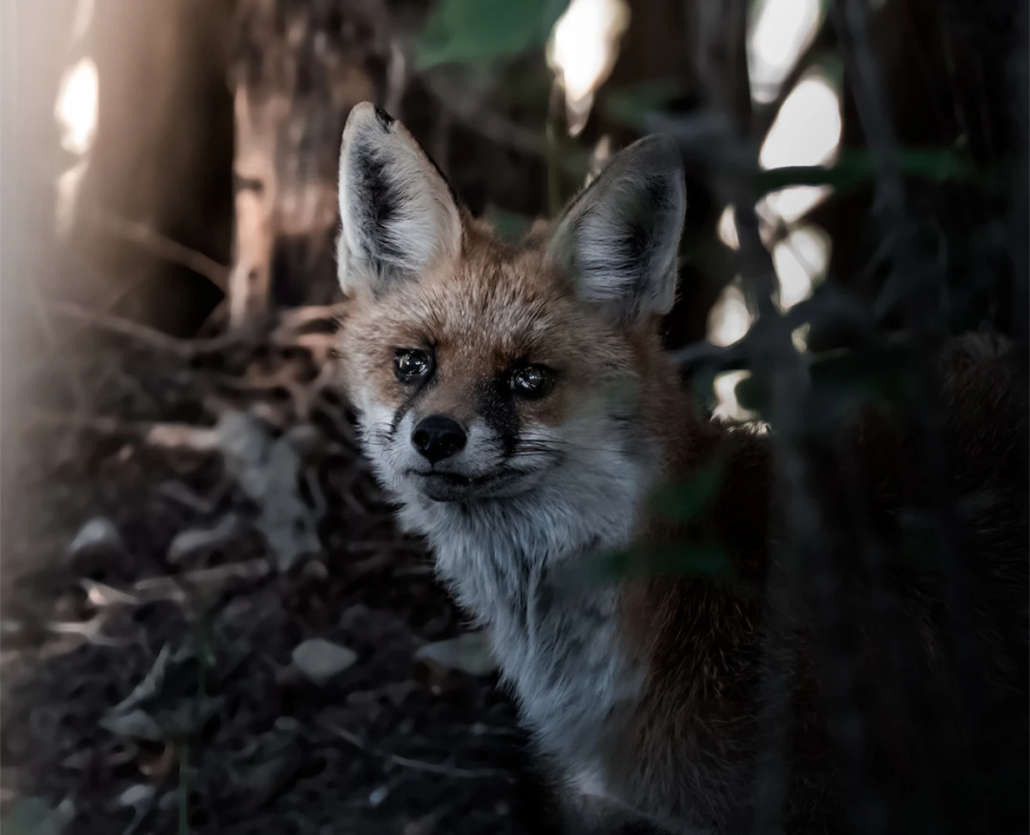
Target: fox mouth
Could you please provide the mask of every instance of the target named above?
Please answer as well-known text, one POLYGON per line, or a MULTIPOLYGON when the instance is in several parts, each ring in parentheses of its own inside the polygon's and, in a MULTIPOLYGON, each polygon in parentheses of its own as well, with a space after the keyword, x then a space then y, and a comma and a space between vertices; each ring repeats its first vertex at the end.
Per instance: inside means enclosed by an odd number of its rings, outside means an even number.
POLYGON ((482 491, 489 491, 494 485, 512 480, 517 474, 512 472, 497 472, 475 477, 449 472, 412 470, 407 473, 419 481, 422 492, 434 501, 446 502, 473 499, 482 491))
POLYGON ((488 477, 477 479, 454 473, 438 472, 430 472, 428 473, 417 473, 422 477, 430 479, 439 479, 441 482, 466 487, 472 485, 474 481, 479 481, 488 480, 488 477))

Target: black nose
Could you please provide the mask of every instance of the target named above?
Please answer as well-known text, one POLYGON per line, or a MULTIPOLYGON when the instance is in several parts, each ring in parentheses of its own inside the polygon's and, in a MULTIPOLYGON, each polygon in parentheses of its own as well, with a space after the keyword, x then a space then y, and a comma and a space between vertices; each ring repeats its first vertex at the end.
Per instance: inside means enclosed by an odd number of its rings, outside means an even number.
POLYGON ((412 435, 413 445, 426 459, 433 463, 446 459, 463 449, 467 440, 465 432, 456 421, 443 415, 431 415, 419 422, 412 435))

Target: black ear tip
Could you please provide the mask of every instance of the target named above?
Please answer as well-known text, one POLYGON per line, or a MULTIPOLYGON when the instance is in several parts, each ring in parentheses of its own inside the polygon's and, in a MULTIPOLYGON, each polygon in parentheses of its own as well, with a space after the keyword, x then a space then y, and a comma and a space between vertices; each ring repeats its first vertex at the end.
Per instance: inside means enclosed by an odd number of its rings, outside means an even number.
POLYGON ((395 121, 394 117, 393 117, 379 106, 375 106, 374 111, 378 120, 384 129, 388 129, 395 121))
POLYGON ((682 156, 677 143, 672 137, 666 134, 652 134, 641 139, 632 144, 627 150, 632 149, 639 158, 651 166, 673 169, 683 169, 682 156))
POLYGON ((390 130, 395 121, 393 117, 372 102, 365 101, 354 106, 349 114, 345 130, 345 135, 368 131, 384 132, 390 130))

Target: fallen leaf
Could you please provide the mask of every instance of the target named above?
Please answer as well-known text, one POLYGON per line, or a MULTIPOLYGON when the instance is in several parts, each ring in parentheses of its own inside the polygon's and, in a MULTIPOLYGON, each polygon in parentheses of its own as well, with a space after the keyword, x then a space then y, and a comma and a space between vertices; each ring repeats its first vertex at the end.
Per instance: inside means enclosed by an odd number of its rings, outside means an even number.
POLYGON ((59 835, 75 815, 74 805, 69 798, 53 809, 43 798, 31 797, 22 799, 15 803, 3 820, 0 829, 5 835, 59 835))
POLYGON ((142 784, 136 784, 131 786, 121 793, 116 800, 117 805, 123 807, 131 807, 135 809, 149 803, 153 798, 156 791, 156 787, 152 785, 142 784))
POLYGON ((173 653, 168 645, 163 647, 151 670, 126 699, 108 710, 100 721, 101 726, 119 736, 158 742, 189 736, 199 730, 221 707, 225 698, 202 695, 201 680, 204 669, 210 669, 213 660, 208 649, 198 650, 188 643, 173 653))
POLYGON ((288 717, 281 717, 272 730, 261 735, 230 761, 230 772, 237 793, 244 798, 243 803, 248 810, 253 810, 265 805, 291 783, 305 761, 304 753, 299 743, 300 724, 288 717))
POLYGON ((447 668, 459 670, 475 676, 485 676, 493 672, 497 666, 485 634, 481 632, 463 633, 456 638, 428 644, 417 650, 414 655, 417 660, 428 661, 447 668))
POLYGON ((70 553, 74 556, 88 550, 119 550, 122 544, 120 535, 116 527, 108 518, 98 517, 90 520, 81 527, 69 547, 70 553))
POLYGON ((173 540, 167 552, 167 559, 170 564, 179 564, 191 556, 201 551, 212 550, 233 540, 240 530, 240 519, 234 514, 228 513, 212 527, 188 529, 177 534, 173 540))
POLYGON ((288 435, 275 439, 265 425, 251 415, 238 411, 230 410, 222 415, 214 431, 218 446, 225 457, 227 466, 242 490, 261 509, 256 525, 268 542, 280 571, 285 571, 303 556, 321 551, 321 543, 317 534, 317 517, 301 498, 298 484, 302 466, 302 457, 288 435))
POLYGON ((357 653, 350 649, 320 638, 316 638, 305 641, 296 647, 291 655, 293 663, 309 680, 318 685, 324 685, 336 675, 353 665, 358 657, 357 653))

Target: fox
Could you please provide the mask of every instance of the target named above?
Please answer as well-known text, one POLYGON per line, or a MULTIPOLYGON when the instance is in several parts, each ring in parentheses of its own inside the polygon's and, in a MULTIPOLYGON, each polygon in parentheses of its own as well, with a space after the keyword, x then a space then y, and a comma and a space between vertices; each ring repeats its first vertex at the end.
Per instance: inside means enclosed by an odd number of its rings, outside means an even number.
MULTIPOLYGON (((463 206, 441 171, 404 125, 370 102, 349 113, 340 152, 338 271, 345 304, 338 345, 341 387, 356 413, 362 448, 405 530, 425 538, 442 582, 474 622, 482 626, 556 800, 554 813, 562 832, 616 832, 632 826, 665 833, 736 833, 755 826, 770 807, 787 832, 845 832, 856 798, 902 803, 941 790, 929 775, 943 759, 966 762, 970 751, 1006 752, 1025 762, 1027 695, 1027 395, 1017 357, 1005 339, 975 334, 948 344, 936 364, 966 551, 977 556, 962 563, 981 705, 991 729, 963 724, 965 692, 941 572, 914 559, 867 571, 859 538, 837 533, 828 546, 841 571, 842 653, 827 648, 817 602, 802 595, 774 620, 767 589, 783 556, 785 502, 774 475, 775 433, 727 424, 700 408, 662 342, 661 322, 676 301, 679 248, 687 203, 683 160, 672 138, 648 135, 619 151, 553 221, 538 221, 519 242, 504 240, 463 206), (647 546, 717 542, 726 555, 729 573, 648 571, 647 546), (691 518, 669 520, 656 511, 656 494, 717 465, 720 474, 714 494, 691 518), (602 582, 568 582, 570 567, 594 565, 613 552, 628 554, 627 570, 602 582), (882 574, 898 617, 860 604, 882 574), (772 771, 781 788, 769 807, 767 761, 778 733, 783 753, 772 771), (784 669, 782 693, 767 697, 763 683, 774 669, 784 669), (884 667, 923 684, 909 699, 884 667), (825 672, 839 655, 845 665, 843 690, 825 672), (910 652, 896 668, 882 658, 897 648, 910 652), (840 693, 853 691, 857 705, 842 707, 840 693), (773 733, 762 722, 775 707, 773 733)), ((814 475, 833 530, 855 530, 854 506, 882 548, 900 550, 906 515, 921 502, 916 439, 904 423, 879 412, 841 431, 840 447, 815 453, 814 475), (853 471, 858 497, 844 490, 842 470, 853 471)), ((1004 815, 978 806, 979 823, 1004 815)))

